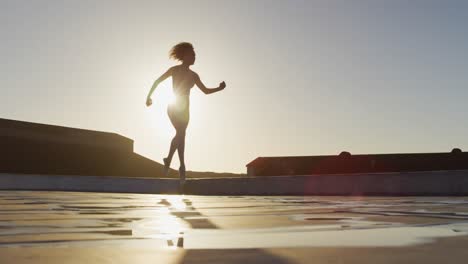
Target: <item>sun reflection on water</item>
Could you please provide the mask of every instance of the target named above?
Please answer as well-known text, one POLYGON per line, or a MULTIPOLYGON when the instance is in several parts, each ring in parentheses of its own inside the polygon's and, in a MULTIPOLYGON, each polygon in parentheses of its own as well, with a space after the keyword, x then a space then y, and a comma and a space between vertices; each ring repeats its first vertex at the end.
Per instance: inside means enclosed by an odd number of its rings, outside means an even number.
POLYGON ((186 210, 187 206, 185 202, 184 201, 184 196, 182 195, 172 195, 174 196, 169 196, 166 198, 169 203, 170 203, 171 207, 172 207, 177 210, 186 210))
POLYGON ((146 238, 161 239, 165 242, 167 249, 174 250, 183 247, 185 233, 190 227, 181 217, 178 213, 183 213, 187 208, 184 196, 182 195, 164 195, 157 203, 161 204, 161 206, 157 212, 157 216, 150 221, 147 221, 143 224, 138 226, 135 235, 141 236, 146 238))
MULTIPOLYGON (((168 209, 168 212, 172 218, 165 218, 170 221, 168 221, 164 224, 164 228, 163 232, 168 234, 168 238, 167 242, 168 244, 168 248, 175 251, 179 247, 183 247, 183 236, 184 232, 187 228, 178 217, 174 217, 168 209)), ((173 196, 167 196, 166 200, 169 202, 171 210, 182 211, 186 210, 187 207, 184 201, 184 197, 180 195, 175 195, 173 196)))

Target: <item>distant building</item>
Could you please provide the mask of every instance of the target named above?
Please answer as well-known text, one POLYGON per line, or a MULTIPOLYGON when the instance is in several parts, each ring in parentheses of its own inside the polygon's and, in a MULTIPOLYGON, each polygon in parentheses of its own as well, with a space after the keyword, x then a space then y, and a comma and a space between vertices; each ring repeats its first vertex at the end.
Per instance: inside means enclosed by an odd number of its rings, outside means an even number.
POLYGON ((35 123, 4 119, 0 119, 0 173, 75 175, 113 176, 150 177, 162 176, 162 165, 133 152, 133 140, 114 133, 96 131, 35 123))
POLYGON ((246 165, 248 176, 272 176, 295 175, 336 174, 367 173, 400 172, 425 171, 462 170, 468 169, 468 153, 456 148, 448 153, 419 153, 397 154, 376 154, 352 155, 348 152, 343 152, 339 155, 309 156, 269 157, 259 157, 252 161, 246 165))

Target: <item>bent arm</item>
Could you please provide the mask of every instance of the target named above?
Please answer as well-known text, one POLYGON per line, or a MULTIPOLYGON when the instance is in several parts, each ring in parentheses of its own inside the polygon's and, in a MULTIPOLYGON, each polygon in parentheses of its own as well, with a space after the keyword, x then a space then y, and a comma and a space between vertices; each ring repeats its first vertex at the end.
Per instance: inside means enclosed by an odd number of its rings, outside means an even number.
POLYGON ((222 90, 225 88, 225 84, 226 83, 222 82, 219 87, 215 88, 207 88, 203 83, 199 77, 198 74, 196 74, 195 79, 195 83, 197 86, 203 93, 208 94, 214 93, 222 90))
POLYGON ((152 94, 159 84, 166 79, 172 75, 172 68, 169 68, 166 72, 159 77, 153 84, 148 94, 147 98, 150 98, 152 94))

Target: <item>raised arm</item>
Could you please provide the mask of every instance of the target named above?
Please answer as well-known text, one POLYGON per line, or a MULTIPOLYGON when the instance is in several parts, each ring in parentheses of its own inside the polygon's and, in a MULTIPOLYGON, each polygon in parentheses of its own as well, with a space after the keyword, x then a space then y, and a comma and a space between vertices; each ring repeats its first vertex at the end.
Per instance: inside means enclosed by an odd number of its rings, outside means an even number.
POLYGON ((226 86, 226 85, 224 81, 220 83, 220 85, 216 88, 207 88, 203 83, 200 78, 198 74, 195 74, 195 83, 197 86, 203 93, 208 94, 214 93, 223 90, 226 86))
POLYGON ((147 96, 147 100, 147 105, 151 105, 151 103, 148 103, 149 102, 151 101, 151 96, 154 91, 159 84, 166 79, 171 76, 172 76, 172 72, 173 68, 171 67, 155 81, 150 90, 147 96))

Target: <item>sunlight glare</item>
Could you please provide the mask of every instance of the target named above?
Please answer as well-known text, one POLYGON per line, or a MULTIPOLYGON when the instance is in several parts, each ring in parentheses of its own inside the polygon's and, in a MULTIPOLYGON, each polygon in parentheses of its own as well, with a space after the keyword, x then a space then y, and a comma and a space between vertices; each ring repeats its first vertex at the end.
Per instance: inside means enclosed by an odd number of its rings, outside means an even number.
POLYGON ((175 96, 172 89, 171 85, 166 84, 164 85, 161 84, 161 87, 157 87, 159 88, 155 91, 155 100, 160 104, 167 107, 167 105, 173 104, 175 101, 175 96))
POLYGON ((186 209, 186 205, 183 201, 183 196, 177 195, 173 196, 168 196, 167 199, 170 203, 172 207, 178 210, 184 210, 186 209))

